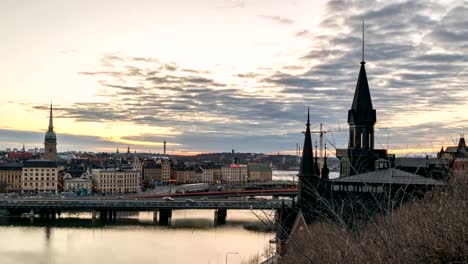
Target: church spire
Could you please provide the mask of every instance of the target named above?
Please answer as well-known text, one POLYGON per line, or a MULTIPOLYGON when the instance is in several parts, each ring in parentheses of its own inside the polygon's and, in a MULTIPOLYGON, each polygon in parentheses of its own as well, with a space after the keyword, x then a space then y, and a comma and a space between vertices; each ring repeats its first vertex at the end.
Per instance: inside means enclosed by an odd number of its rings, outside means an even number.
POLYGON ((52 110, 53 112, 52 106, 52 102, 50 105, 50 111, 49 124, 48 131, 53 131, 53 115, 52 110))
POLYGON ((305 137, 301 162, 300 167, 299 176, 306 177, 310 177, 315 176, 314 166, 313 159, 313 152, 311 136, 310 127, 310 111, 308 107, 307 119, 305 137))
POLYGON ((376 120, 376 116, 375 111, 373 107, 369 88, 365 66, 364 47, 365 47, 364 38, 364 20, 362 26, 362 56, 361 65, 356 87, 352 104, 351 108, 348 114, 348 124, 357 123, 361 123, 363 124, 368 123, 375 124, 376 120))

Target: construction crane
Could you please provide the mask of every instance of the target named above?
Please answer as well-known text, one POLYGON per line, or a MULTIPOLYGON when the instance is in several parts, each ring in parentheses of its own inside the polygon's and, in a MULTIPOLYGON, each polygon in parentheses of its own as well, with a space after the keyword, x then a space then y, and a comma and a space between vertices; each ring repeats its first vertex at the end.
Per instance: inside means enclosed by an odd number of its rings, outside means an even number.
POLYGON ((326 133, 335 132, 331 130, 323 130, 323 123, 320 123, 320 130, 316 131, 311 131, 311 133, 319 134, 320 154, 320 170, 323 166, 323 152, 324 140, 324 136, 326 133))

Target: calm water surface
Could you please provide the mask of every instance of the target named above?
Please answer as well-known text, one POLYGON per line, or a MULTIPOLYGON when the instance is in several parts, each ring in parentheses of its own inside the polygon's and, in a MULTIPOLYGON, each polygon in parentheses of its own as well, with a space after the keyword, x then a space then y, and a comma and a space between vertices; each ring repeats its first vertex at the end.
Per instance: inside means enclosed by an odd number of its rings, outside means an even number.
POLYGON ((144 212, 124 216, 120 213, 115 223, 104 224, 96 220, 94 224, 89 213, 83 213, 76 215, 62 215, 61 219, 51 220, 44 220, 36 219, 31 223, 30 218, 18 218, 4 217, 0 218, 0 263, 4 264, 55 263, 79 264, 86 263, 113 264, 128 263, 225 263, 226 252, 238 252, 238 254, 229 254, 229 263, 239 263, 250 256, 263 253, 265 247, 269 245, 268 241, 275 236, 272 232, 250 231, 243 226, 262 226, 256 215, 265 212, 239 211, 232 210, 228 212, 227 225, 214 227, 213 222, 213 210, 183 210, 174 211, 171 226, 165 227, 153 223, 153 214, 144 212))
MULTIPOLYGON (((138 213, 119 213, 115 223, 102 223, 98 221, 93 222, 89 213, 71 214, 62 215, 60 219, 52 220, 45 220, 35 219, 31 222, 29 218, 0 217, 0 264, 80 264, 85 263, 116 264, 133 263, 137 264, 156 263, 225 263, 226 252, 235 252, 239 254, 229 254, 228 263, 239 263, 251 256, 264 253, 265 248, 270 247, 269 240, 275 237, 273 232, 261 231, 253 231, 244 226, 263 228, 262 220, 272 212, 262 211, 228 210, 227 223, 222 226, 214 226, 214 210, 181 210, 173 212, 171 227, 164 227, 153 223, 153 213, 142 212, 138 213)), ((291 180, 296 171, 274 171, 273 180, 291 180)))

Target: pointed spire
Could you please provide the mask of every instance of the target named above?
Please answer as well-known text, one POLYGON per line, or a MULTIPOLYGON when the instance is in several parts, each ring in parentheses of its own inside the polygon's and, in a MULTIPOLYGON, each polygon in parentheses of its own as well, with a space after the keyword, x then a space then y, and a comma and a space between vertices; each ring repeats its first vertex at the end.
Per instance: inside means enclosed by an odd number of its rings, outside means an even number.
POLYGON ((365 66, 364 55, 364 22, 363 20, 362 37, 362 58, 360 70, 355 91, 352 105, 350 110, 348 114, 348 123, 368 123, 375 124, 376 120, 376 113, 373 107, 367 77, 365 66))
POLYGON ((52 111, 53 111, 52 107, 52 103, 51 101, 50 108, 50 113, 49 122, 49 126, 48 131, 53 131, 53 115, 52 111))
POLYGON ((308 107, 308 109, 307 122, 304 142, 301 162, 300 167, 299 176, 306 177, 312 177, 316 175, 314 170, 313 151, 310 128, 310 112, 308 107))

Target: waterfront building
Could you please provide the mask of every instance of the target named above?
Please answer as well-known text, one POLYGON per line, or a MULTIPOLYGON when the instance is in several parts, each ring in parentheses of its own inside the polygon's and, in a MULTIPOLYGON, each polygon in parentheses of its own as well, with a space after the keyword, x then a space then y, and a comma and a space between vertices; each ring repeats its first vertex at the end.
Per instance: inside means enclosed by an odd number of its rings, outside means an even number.
POLYGON ((222 177, 222 181, 226 183, 246 183, 248 178, 248 174, 247 165, 232 164, 228 167, 222 167, 221 170, 222 177))
POLYGON ((248 167, 248 181, 251 182, 268 181, 272 181, 272 170, 270 166, 265 164, 257 163, 249 163, 247 167, 248 167))
POLYGON ((169 160, 167 159, 160 159, 161 167, 161 182, 165 183, 169 183, 171 178, 171 165, 169 160))
POLYGON ((22 191, 27 193, 50 192, 58 192, 58 173, 59 169, 56 162, 52 161, 40 160, 29 160, 23 163, 22 174, 21 179, 22 187, 22 191))
POLYGON ((140 188, 140 179, 141 177, 139 171, 133 169, 111 168, 105 169, 92 169, 92 175, 94 186, 96 191, 103 193, 113 194, 118 193, 136 193, 140 188))
POLYGON ((147 183, 152 186, 154 186, 154 183, 157 182, 161 181, 161 177, 162 171, 161 164, 156 164, 156 161, 149 159, 151 160, 147 160, 143 161, 142 170, 142 174, 143 181, 147 183))
POLYGON ((17 192, 21 190, 22 164, 18 163, 1 163, 0 166, 0 192, 17 192))
POLYGON ((132 168, 140 172, 140 174, 143 178, 143 170, 142 172, 143 167, 143 163, 139 157, 135 156, 136 157, 133 157, 131 164, 132 164, 132 168))
POLYGON ((54 131, 53 123, 52 104, 50 106, 50 111, 49 124, 48 131, 46 132, 44 144, 44 159, 48 160, 52 160, 52 161, 57 159, 57 139, 56 135, 54 131))
POLYGON ((88 172, 84 172, 80 177, 73 177, 70 173, 66 173, 63 178, 64 184, 64 191, 77 193, 78 194, 84 196, 86 196, 92 193, 92 181, 91 176, 88 172))
POLYGON ((214 179, 214 170, 210 168, 208 168, 200 167, 200 168, 202 172, 202 177, 201 182, 206 183, 213 183, 214 179))

